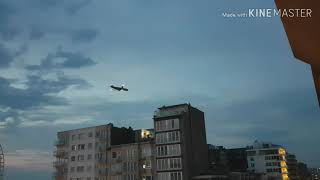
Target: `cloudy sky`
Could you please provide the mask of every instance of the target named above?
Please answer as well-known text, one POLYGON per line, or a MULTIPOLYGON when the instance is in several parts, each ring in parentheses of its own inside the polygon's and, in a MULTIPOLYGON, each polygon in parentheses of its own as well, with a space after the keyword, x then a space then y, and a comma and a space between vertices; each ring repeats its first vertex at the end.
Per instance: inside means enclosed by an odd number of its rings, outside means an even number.
POLYGON ((291 152, 296 154, 298 159, 312 166, 320 166, 320 146, 318 142, 319 137, 320 113, 316 98, 310 67, 294 59, 279 17, 269 18, 224 18, 221 14, 225 12, 243 12, 250 8, 274 8, 273 0, 247 0, 243 1, 225 0, 160 0, 103 0, 0 0, 0 142, 5 150, 6 160, 6 178, 12 180, 39 180, 50 179, 53 171, 51 166, 53 145, 57 131, 103 124, 111 122, 118 126, 131 126, 135 128, 152 128, 152 116, 155 109, 163 105, 189 102, 206 113, 206 126, 208 143, 230 147, 241 147, 251 144, 255 139, 269 141, 285 146, 291 152), (125 84, 129 89, 128 93, 111 92, 108 88, 109 84, 125 84))

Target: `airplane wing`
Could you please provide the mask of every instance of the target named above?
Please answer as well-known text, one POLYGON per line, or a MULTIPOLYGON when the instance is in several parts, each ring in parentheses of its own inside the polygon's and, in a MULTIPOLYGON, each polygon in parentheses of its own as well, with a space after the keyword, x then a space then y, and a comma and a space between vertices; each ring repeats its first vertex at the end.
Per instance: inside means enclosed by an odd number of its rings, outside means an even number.
POLYGON ((121 88, 120 87, 112 86, 114 85, 110 86, 111 88, 117 90, 117 91, 121 91, 121 88))
POLYGON ((123 87, 122 90, 127 91, 128 91, 128 89, 123 87))

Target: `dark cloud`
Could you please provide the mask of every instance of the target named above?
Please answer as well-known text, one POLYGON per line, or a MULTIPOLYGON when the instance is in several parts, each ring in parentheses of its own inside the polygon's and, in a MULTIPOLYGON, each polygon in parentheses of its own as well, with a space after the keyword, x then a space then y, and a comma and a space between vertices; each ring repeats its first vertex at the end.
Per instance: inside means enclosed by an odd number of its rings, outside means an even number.
MULTIPOLYGON (((65 99, 57 97, 50 95, 47 94, 52 91, 50 88, 48 92, 45 92, 45 90, 33 88, 34 87, 29 87, 26 89, 19 89, 11 86, 11 82, 4 78, 0 78, 0 100, 1 98, 0 106, 7 107, 9 107, 13 109, 30 109, 30 108, 43 106, 50 105, 62 105, 67 103, 65 99)), ((47 83, 42 87, 38 86, 38 88, 42 88, 46 86, 47 84, 51 84, 53 85, 58 83, 54 81, 42 81, 47 83)), ((33 81, 32 78, 31 81, 33 81)))
POLYGON ((45 36, 45 32, 41 30, 38 28, 32 28, 30 32, 29 36, 31 40, 37 40, 43 38, 45 36))
POLYGON ((1 1, 0 4, 0 37, 4 40, 10 40, 14 38, 15 36, 21 32, 21 29, 11 23, 11 19, 12 17, 16 12, 16 8, 5 1, 1 1))
POLYGON ((9 49, 8 49, 3 45, 0 42, 0 68, 5 68, 9 67, 10 63, 14 60, 14 56, 10 53, 9 49))
POLYGON ((42 60, 40 65, 33 65, 27 66, 27 69, 32 70, 50 70, 54 69, 71 68, 79 68, 84 67, 91 66, 96 64, 96 62, 90 58, 86 57, 79 53, 70 52, 61 50, 58 50, 57 52, 53 54, 49 54, 46 58, 42 60))
POLYGON ((86 6, 92 2, 92 0, 77 0, 77 1, 69 5, 66 9, 67 13, 71 15, 72 15, 78 12, 78 11, 86 6))
POLYGON ((88 29, 84 30, 79 30, 72 32, 72 40, 74 43, 89 42, 93 41, 97 36, 98 35, 98 31, 96 30, 91 29, 88 29))
POLYGON ((85 81, 80 79, 76 79, 65 77, 67 76, 58 75, 57 80, 52 80, 44 79, 41 77, 36 75, 28 76, 28 80, 26 84, 28 88, 22 89, 13 87, 10 80, 0 77, 0 100, 1 98, 0 106, 6 108, 8 107, 12 109, 24 110, 29 109, 36 107, 44 107, 50 105, 63 105, 67 104, 67 100, 61 97, 57 97, 56 94, 72 86, 79 87, 88 86, 88 83, 85 81))
POLYGON ((32 5, 34 7, 43 8, 45 9, 52 8, 64 3, 64 0, 31 0, 31 2, 29 2, 31 6, 32 5))

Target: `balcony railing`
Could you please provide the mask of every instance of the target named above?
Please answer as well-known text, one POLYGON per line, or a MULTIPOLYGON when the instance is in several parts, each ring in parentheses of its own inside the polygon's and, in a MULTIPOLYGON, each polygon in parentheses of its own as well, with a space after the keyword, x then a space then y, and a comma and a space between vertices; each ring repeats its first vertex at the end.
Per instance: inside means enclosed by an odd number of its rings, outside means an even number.
POLYGON ((99 164, 107 164, 107 160, 105 159, 98 159, 97 162, 99 164))
POLYGON ((97 149, 98 151, 103 152, 107 150, 107 147, 104 145, 100 145, 102 146, 98 146, 97 149))
POLYGON ((67 173, 59 172, 54 172, 52 175, 53 179, 57 180, 64 179, 65 179, 66 176, 67 178, 67 173))
POLYGON ((63 146, 67 144, 66 140, 56 140, 55 145, 56 146, 63 146))
POLYGON ((59 167, 66 166, 67 165, 67 161, 55 161, 54 163, 53 161, 53 166, 57 168, 59 167))
POLYGON ((56 157, 65 158, 67 158, 68 154, 66 151, 62 150, 56 150, 58 151, 54 151, 53 155, 56 157))

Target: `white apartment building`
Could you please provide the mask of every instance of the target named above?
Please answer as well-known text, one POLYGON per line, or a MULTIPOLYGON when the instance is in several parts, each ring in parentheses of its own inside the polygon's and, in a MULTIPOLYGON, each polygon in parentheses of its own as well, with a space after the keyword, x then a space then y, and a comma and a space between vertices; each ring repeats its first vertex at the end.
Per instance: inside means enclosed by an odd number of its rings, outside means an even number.
POLYGON ((54 163, 55 169, 56 167, 55 179, 62 180, 95 180, 100 178, 97 175, 98 170, 97 164, 103 155, 101 151, 101 147, 110 147, 111 144, 110 139, 111 129, 114 127, 110 124, 106 125, 79 129, 61 132, 58 133, 58 139, 56 143, 56 150, 54 154, 56 156, 56 160, 54 163))
POLYGON ((153 152, 154 148, 152 143, 153 137, 152 132, 148 130, 138 130, 134 131, 130 128, 119 128, 115 127, 111 124, 106 125, 72 130, 58 133, 58 140, 56 143, 56 150, 54 154, 56 158, 54 165, 56 172, 54 175, 55 180, 139 180, 152 180, 154 161, 154 157, 153 152))
POLYGON ((283 147, 269 143, 266 143, 255 141, 252 147, 249 148, 246 152, 247 152, 248 170, 249 171, 256 173, 265 175, 265 177, 270 179, 270 178, 278 180, 287 180, 289 179, 288 174, 288 169, 286 161, 286 156, 287 152, 286 151, 283 147))

